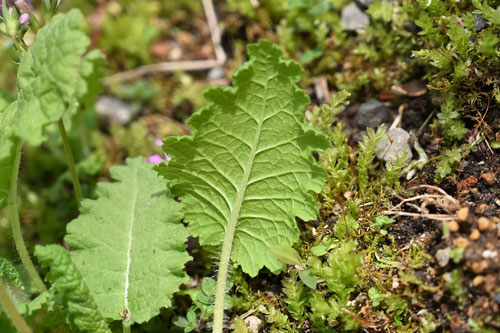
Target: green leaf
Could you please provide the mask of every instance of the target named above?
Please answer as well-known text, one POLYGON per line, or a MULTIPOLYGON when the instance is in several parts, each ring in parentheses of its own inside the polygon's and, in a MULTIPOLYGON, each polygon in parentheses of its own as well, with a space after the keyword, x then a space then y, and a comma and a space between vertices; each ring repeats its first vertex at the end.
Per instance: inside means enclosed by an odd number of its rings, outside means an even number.
POLYGON ((367 13, 371 16, 373 20, 378 21, 382 21, 386 23, 390 22, 392 18, 394 7, 392 3, 388 1, 383 1, 377 0, 370 4, 369 9, 368 7, 367 13))
POLYGON ((484 32, 479 41, 479 52, 487 56, 491 57, 495 57, 498 52, 498 48, 497 45, 500 41, 500 40, 495 33, 494 33, 489 30, 488 30, 484 32))
POLYGON ((279 245, 280 246, 275 246, 269 249, 269 251, 281 261, 286 264, 291 265, 297 265, 302 267, 303 265, 301 258, 297 251, 293 248, 291 246, 279 245))
POLYGON ((311 62, 315 59, 321 56, 324 52, 324 48, 319 46, 318 46, 313 49, 309 50, 308 50, 302 54, 300 61, 301 63, 306 64, 307 64, 311 62))
POLYGON ((28 303, 23 304, 24 307, 18 306, 22 315, 27 319, 28 323, 35 323, 38 328, 57 330, 56 326, 66 326, 66 320, 68 313, 64 308, 62 301, 62 295, 56 291, 57 290, 53 287, 34 298, 35 299, 28 303))
POLYGON ((319 278, 315 275, 309 270, 303 270, 299 272, 299 276, 301 280, 305 285, 314 290, 315 290, 318 282, 319 278))
POLYGON ((198 236, 202 245, 218 245, 222 243, 225 231, 229 228, 235 230, 231 259, 251 276, 255 276, 262 267, 266 266, 274 273, 280 271, 284 266, 268 249, 281 245, 291 245, 300 238, 295 215, 306 221, 316 218, 319 206, 311 192, 318 193, 323 189, 326 178, 324 170, 316 163, 312 155, 312 150, 325 150, 329 145, 325 136, 303 123, 305 108, 310 101, 306 93, 296 85, 304 72, 296 62, 282 60, 282 52, 268 41, 262 41, 248 46, 249 60, 233 76, 235 87, 217 87, 208 90, 204 95, 211 103, 192 116, 187 122, 195 135, 188 137, 170 137, 164 140, 164 148, 172 160, 157 167, 157 171, 170 182, 173 194, 180 197, 184 205, 185 220, 192 234, 198 236))
POLYGON ((10 281, 14 283, 18 286, 21 286, 21 279, 19 273, 12 263, 8 260, 5 258, 0 258, 0 279, 2 279, 6 281, 10 281))
POLYGON ((87 286, 83 280, 80 273, 72 261, 69 252, 59 245, 38 246, 35 247, 35 254, 42 266, 50 267, 50 271, 45 278, 52 283, 55 290, 63 295, 63 302, 69 313, 70 320, 81 332, 93 332, 98 333, 102 332, 111 333, 100 313, 94 300, 91 295, 87 286))
POLYGON ((450 18, 451 22, 450 23, 450 27, 447 33, 450 39, 453 46, 456 47, 463 59, 468 59, 468 47, 469 43, 470 33, 466 31, 464 26, 457 23, 455 18, 450 18))
POLYGON ((81 75, 82 57, 90 41, 81 29, 81 25, 83 21, 83 16, 79 10, 74 9, 65 14, 58 14, 44 27, 37 32, 37 37, 35 41, 26 52, 22 54, 18 74, 18 100, 16 116, 13 131, 15 135, 32 145, 39 145, 47 139, 46 126, 59 120, 67 110, 75 108, 76 98, 83 91, 81 75))
POLYGON ((187 229, 180 223, 182 216, 180 204, 173 199, 155 173, 142 157, 128 159, 125 166, 115 166, 110 169, 111 177, 118 182, 112 183, 99 183, 97 189, 97 200, 86 200, 82 202, 81 215, 68 225, 65 239, 72 248, 71 255, 76 265, 80 270, 104 317, 108 319, 121 320, 120 312, 128 314, 128 323, 142 323, 157 315, 162 307, 169 307, 172 302, 172 294, 177 291, 180 284, 189 281, 183 269, 184 265, 190 258, 185 249, 184 243, 188 236, 187 229))

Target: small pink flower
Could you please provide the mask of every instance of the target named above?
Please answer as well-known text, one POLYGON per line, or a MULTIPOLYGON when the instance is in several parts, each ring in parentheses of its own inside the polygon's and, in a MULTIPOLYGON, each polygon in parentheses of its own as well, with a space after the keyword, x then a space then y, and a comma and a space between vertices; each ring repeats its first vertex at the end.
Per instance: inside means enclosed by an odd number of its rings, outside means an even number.
POLYGON ((29 23, 30 21, 30 17, 28 13, 24 13, 20 15, 19 21, 21 25, 25 25, 29 23))
POLYGON ((156 154, 152 155, 147 158, 147 162, 151 163, 158 164, 164 161, 165 161, 160 155, 156 154))
MULTIPOLYGON (((156 154, 152 155, 147 158, 147 162, 157 164, 165 161, 169 161, 170 159, 170 158, 165 152, 163 159, 160 155, 156 154)), ((155 141, 155 145, 160 147, 163 145, 163 141, 159 139, 158 139, 156 140, 155 141)))

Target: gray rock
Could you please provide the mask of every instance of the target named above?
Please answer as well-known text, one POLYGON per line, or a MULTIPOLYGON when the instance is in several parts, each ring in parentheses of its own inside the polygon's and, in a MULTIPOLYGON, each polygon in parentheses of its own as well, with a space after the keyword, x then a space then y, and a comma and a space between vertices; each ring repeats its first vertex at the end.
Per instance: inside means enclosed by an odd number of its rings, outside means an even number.
POLYGON ((262 325, 262 320, 255 316, 250 316, 245 319, 245 323, 247 327, 248 332, 251 333, 259 333, 262 325))
POLYGON ((498 304, 500 304, 500 293, 498 294, 496 294, 495 299, 498 304))
POLYGON ((446 247, 448 248, 438 250, 436 253, 435 257, 440 267, 445 267, 448 263, 450 259, 450 255, 451 251, 450 247, 446 247))
POLYGON ((355 3, 351 3, 344 7, 341 12, 341 19, 345 30, 350 31, 354 31, 362 29, 369 25, 370 20, 368 15, 361 10, 355 3))
POLYGON ((486 27, 486 20, 481 16, 479 14, 475 14, 473 20, 475 33, 480 31, 486 27))
POLYGON ((375 0, 356 0, 356 2, 360 7, 365 9, 369 7, 374 1, 375 0))
POLYGON ((224 69, 220 66, 218 66, 213 68, 208 72, 207 79, 209 81, 215 81, 224 78, 224 69))
POLYGON ((368 102, 361 104, 357 112, 357 121, 358 125, 362 130, 368 127, 375 128, 385 122, 389 121, 390 117, 390 111, 385 105, 385 104, 377 100, 373 100, 368 102))
POLYGON ((100 96, 97 102, 95 107, 98 114, 102 116, 108 123, 113 124, 119 124, 124 125, 128 123, 131 119, 133 115, 133 110, 132 105, 116 98, 111 96, 100 96))
POLYGON ((394 164, 399 156, 405 152, 406 152, 406 156, 405 163, 408 164, 411 160, 413 156, 409 143, 410 135, 404 129, 400 128, 394 128, 389 130, 387 134, 391 137, 392 141, 387 138, 378 143, 376 147, 380 149, 376 153, 377 157, 380 159, 394 164))

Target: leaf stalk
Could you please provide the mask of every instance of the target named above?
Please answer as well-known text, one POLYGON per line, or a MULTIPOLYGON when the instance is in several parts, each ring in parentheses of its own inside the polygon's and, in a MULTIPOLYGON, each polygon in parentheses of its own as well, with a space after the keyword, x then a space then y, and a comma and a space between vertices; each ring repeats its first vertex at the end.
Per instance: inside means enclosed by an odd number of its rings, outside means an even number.
POLYGON ((62 118, 58 122, 59 130, 63 144, 66 157, 74 188, 74 192, 77 201, 79 205, 83 196, 74 160, 73 154, 71 148, 66 130, 62 118))
POLYGON ((124 320, 122 325, 123 327, 123 333, 131 333, 131 325, 126 325, 125 321, 124 320))
POLYGON ((261 120, 258 124, 256 134, 251 149, 250 154, 237 195, 234 206, 232 210, 224 237, 219 266, 219 272, 216 285, 214 311, 213 333, 223 333, 223 327, 224 311, 226 288, 226 283, 228 274, 230 259, 236 227, 246 191, 248 182, 255 158, 258 144, 262 129, 263 121, 261 120))
POLYGON ((8 195, 8 216, 12 231, 13 238, 19 255, 23 264, 23 265, 34 284, 41 293, 47 290, 45 285, 33 263, 27 250, 22 234, 17 204, 17 193, 19 170, 23 146, 23 142, 19 139, 15 152, 13 167, 11 171, 9 194, 8 195))
POLYGON ((24 333, 31 333, 32 331, 24 319, 20 314, 17 309, 15 305, 9 296, 7 289, 5 285, 0 278, 0 304, 4 310, 11 321, 19 332, 24 333))

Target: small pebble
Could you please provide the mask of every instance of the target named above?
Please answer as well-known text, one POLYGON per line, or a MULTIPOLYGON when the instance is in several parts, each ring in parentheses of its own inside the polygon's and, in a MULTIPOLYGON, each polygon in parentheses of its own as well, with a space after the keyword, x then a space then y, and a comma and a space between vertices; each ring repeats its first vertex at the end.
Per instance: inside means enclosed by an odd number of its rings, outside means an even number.
POLYGON ((390 109, 382 102, 378 100, 371 100, 360 105, 357 111, 357 123, 360 129, 364 129, 368 127, 372 128, 376 128, 383 123, 390 121, 390 109))
POLYGON ((356 3, 350 3, 342 9, 341 14, 341 20, 344 26, 344 30, 353 31, 359 30, 364 28, 369 25, 370 21, 369 16, 365 13, 358 7, 356 3))
POLYGON ((111 96, 100 96, 96 104, 95 108, 98 114, 105 119, 107 123, 114 124, 126 125, 131 119, 133 115, 133 109, 132 105, 116 98, 111 96))
POLYGON ((475 14, 473 19, 474 27, 475 32, 478 32, 485 28, 486 24, 486 20, 481 16, 479 14, 475 14))
POLYGON ((500 304, 500 293, 498 293, 495 297, 496 302, 499 304, 500 304))
POLYGON ((469 239, 473 241, 478 240, 480 237, 480 233, 478 229, 473 229, 471 233, 470 234, 469 239))
POLYGON ((477 274, 480 274, 485 271, 484 270, 488 268, 488 264, 486 260, 482 260, 481 262, 474 262, 471 267, 473 272, 477 274))
POLYGON ((451 232, 458 232, 459 230, 459 224, 455 221, 450 221, 448 224, 448 228, 450 231, 451 232))
POLYGON ((245 323, 247 327, 248 332, 253 333, 257 333, 260 331, 262 324, 262 320, 259 318, 255 316, 250 316, 245 319, 245 323))
POLYGON ((469 241, 464 237, 458 237, 455 242, 456 246, 464 249, 468 247, 469 245, 469 241))
POLYGON ((488 205, 483 203, 484 204, 480 204, 476 209, 476 213, 479 214, 483 214, 484 212, 488 207, 488 205))
POLYGON ((473 279, 472 284, 472 285, 476 287, 480 285, 484 282, 485 279, 484 276, 480 275, 478 275, 473 279))
POLYGON ((451 250, 448 246, 447 248, 438 250, 435 255, 436 259, 437 260, 440 267, 444 267, 448 264, 450 257, 451 250))
POLYGON ((481 177, 489 186, 490 184, 490 186, 495 184, 496 179, 494 174, 491 170, 487 172, 482 174, 481 177))
POLYGON ((488 250, 484 250, 482 254, 482 257, 486 259, 491 259, 495 258, 498 254, 497 251, 488 250))
POLYGON ((387 138, 377 143, 376 147, 379 149, 376 153, 377 157, 393 164, 395 163, 398 157, 402 154, 406 153, 405 163, 408 164, 411 160, 413 156, 409 142, 410 136, 408 132, 401 128, 394 128, 389 130, 387 134, 387 138))
POLYGON ((489 229, 490 225, 490 220, 488 218, 484 217, 480 217, 477 222, 478 228, 480 231, 484 231, 489 229))
POLYGON ((466 221, 469 214, 469 207, 463 207, 458 211, 457 216, 460 221, 466 221))

